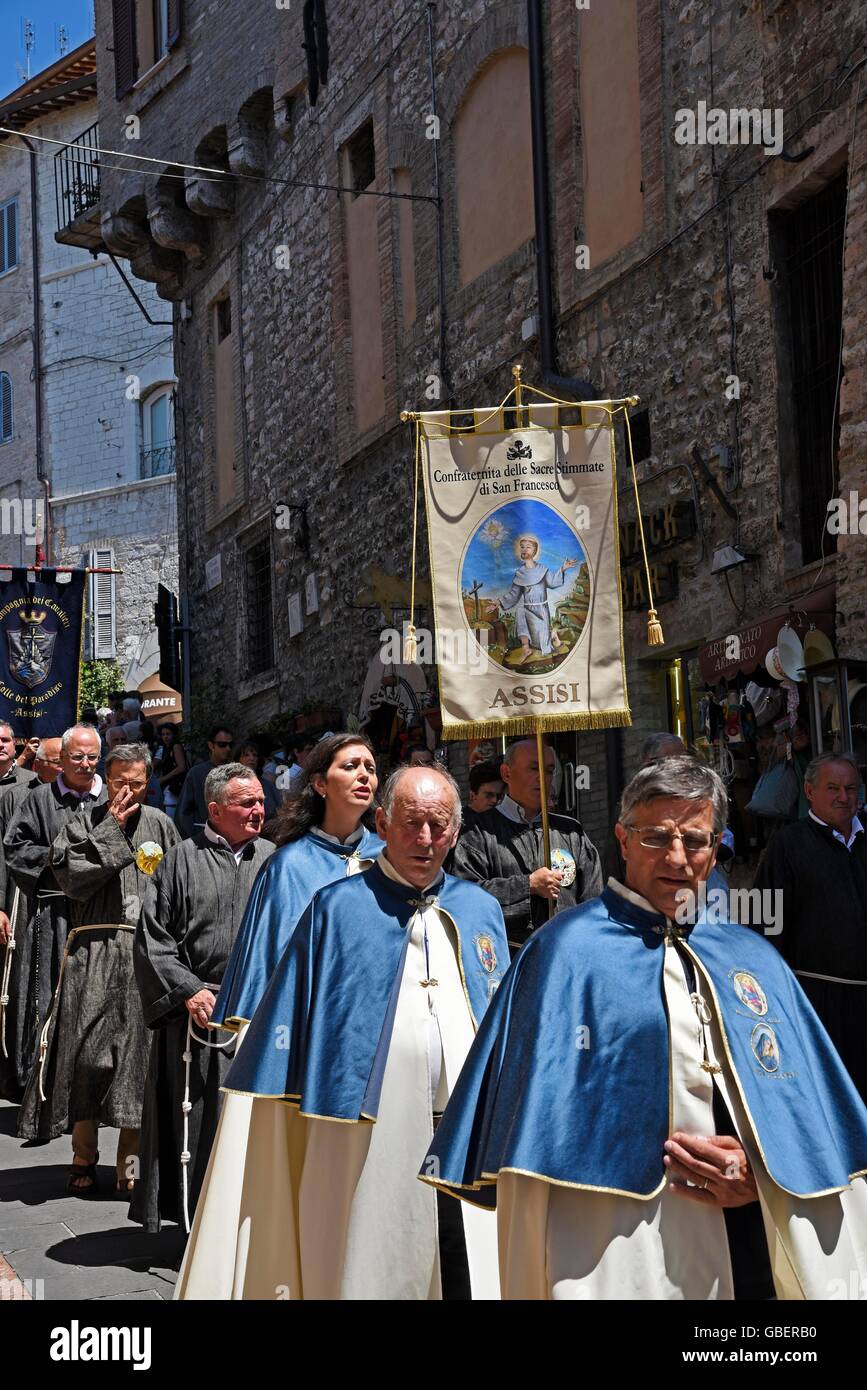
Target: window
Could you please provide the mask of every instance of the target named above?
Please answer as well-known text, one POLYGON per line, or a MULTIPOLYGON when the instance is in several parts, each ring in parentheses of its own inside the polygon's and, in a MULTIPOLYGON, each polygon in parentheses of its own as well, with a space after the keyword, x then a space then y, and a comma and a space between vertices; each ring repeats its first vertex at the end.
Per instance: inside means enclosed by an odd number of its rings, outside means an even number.
POLYGON ((213 419, 214 463, 216 479, 216 505, 219 512, 236 498, 238 481, 236 465, 234 340, 232 330, 232 305, 230 296, 226 294, 212 305, 213 321, 213 419))
POLYGON ((113 17, 116 93, 119 99, 132 88, 136 81, 165 56, 178 41, 181 33, 183 0, 113 0, 113 17))
POLYGON ((141 477, 146 478, 170 474, 175 472, 175 448, 173 414, 174 387, 166 384, 151 392, 142 402, 142 440, 141 477))
MULTIPOLYGON (((88 660, 115 658, 116 652, 116 604, 115 575, 111 573, 91 573, 88 577, 88 597, 85 634, 85 649, 88 660)), ((96 548, 89 551, 88 566, 91 570, 114 570, 114 554, 111 548, 96 548)))
MULTIPOLYGON (((838 394, 842 325, 842 276, 846 186, 845 172, 828 183, 824 189, 792 211, 775 215, 772 242, 778 249, 783 272, 781 287, 784 329, 781 344, 781 377, 784 382, 783 425, 795 463, 796 488, 788 494, 800 526, 801 565, 821 558, 829 499, 836 495, 839 427, 838 394)), ((824 553, 834 550, 835 537, 825 535, 824 553)), ((784 496, 788 482, 782 457, 784 496)))
POLYGON ((16 198, 0 206, 0 275, 18 266, 18 204, 16 198))
POLYGON ((13 390, 10 376, 5 372, 0 372, 0 443, 6 443, 11 441, 13 437, 13 390))
MULTIPOLYGON (((630 415, 629 419, 632 444, 633 456, 636 463, 650 458, 652 454, 652 448, 649 415, 649 411, 645 409, 630 415)), ((628 441, 624 423, 623 428, 623 457, 627 464, 629 459, 628 441)))
POLYGON ((246 557, 247 643, 248 647, 247 676, 255 676, 271 669, 274 663, 271 581, 271 553, 270 538, 266 537, 247 548, 246 557))
POLYGON ((511 48, 496 55, 469 86, 457 116, 454 129, 455 180, 458 214, 457 220, 461 286, 467 284, 530 240, 534 236, 535 222, 532 179, 511 177, 511 171, 532 167, 528 53, 524 48, 511 48))
POLYGON ((373 121, 369 119, 355 134, 348 143, 347 148, 351 185, 355 192, 355 197, 361 191, 370 187, 375 182, 376 170, 373 121))

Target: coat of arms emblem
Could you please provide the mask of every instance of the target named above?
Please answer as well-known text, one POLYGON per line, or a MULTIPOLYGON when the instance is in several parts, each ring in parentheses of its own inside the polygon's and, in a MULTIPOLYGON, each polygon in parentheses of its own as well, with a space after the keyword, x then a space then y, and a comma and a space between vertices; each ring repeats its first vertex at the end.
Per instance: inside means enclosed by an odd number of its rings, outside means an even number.
POLYGON ((22 628, 7 630, 10 674, 31 690, 43 683, 49 676, 57 634, 46 630, 42 625, 48 615, 45 611, 33 610, 22 615, 22 628))

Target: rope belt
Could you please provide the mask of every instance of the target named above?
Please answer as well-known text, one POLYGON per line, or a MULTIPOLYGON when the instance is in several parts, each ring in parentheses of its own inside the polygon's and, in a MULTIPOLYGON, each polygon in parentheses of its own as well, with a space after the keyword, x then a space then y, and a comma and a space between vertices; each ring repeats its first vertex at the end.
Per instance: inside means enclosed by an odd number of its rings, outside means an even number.
POLYGON ((856 980, 833 976, 802 970, 796 970, 794 973, 799 976, 818 980, 828 982, 860 986, 867 986, 867 980, 856 980))
POLYGON ((38 1078, 39 1100, 44 1103, 47 1099, 43 1089, 44 1074, 50 1043, 50 1034, 58 1011, 65 968, 71 946, 75 944, 75 939, 82 934, 105 930, 135 932, 135 926, 127 923, 100 923, 87 925, 72 929, 68 934, 61 964, 57 987, 54 993, 50 1012, 40 1033, 38 1057, 38 1078))
POLYGON ((16 886, 14 893, 13 902, 10 917, 10 935, 6 945, 6 950, 0 987, 0 1047, 4 1058, 9 1058, 6 1043, 6 1009, 9 1002, 9 987, 13 955, 16 948, 15 927, 20 894, 20 889, 16 886))
MULTIPOLYGON (((237 1035, 229 1030, 223 1029, 221 1025, 212 1025, 226 1031, 230 1031, 230 1037, 223 1042, 210 1041, 196 1032, 193 1023, 192 1017, 188 1012, 186 1043, 185 1050, 182 1056, 185 1068, 184 1096, 182 1101, 183 1129, 183 1147, 180 1157, 182 1181, 183 1212, 185 1232, 188 1236, 190 1232, 189 1203, 189 1183, 188 1170, 191 1157, 189 1146, 189 1115, 191 1111, 190 1088, 192 1055, 192 1041, 197 1042, 200 1046, 218 1050, 226 1049, 237 1042, 237 1035)), ((207 988, 216 995, 220 989, 218 985, 206 984, 201 988, 207 988)))

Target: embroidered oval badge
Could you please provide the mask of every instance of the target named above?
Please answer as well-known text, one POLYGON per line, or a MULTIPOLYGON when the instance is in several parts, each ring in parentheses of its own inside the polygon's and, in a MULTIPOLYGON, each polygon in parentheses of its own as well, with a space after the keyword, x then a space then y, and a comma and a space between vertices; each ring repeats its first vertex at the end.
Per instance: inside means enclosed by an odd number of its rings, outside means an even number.
POLYGON ((573 856, 568 851, 558 848, 551 853, 551 868, 563 874, 562 882, 563 886, 570 886, 576 879, 576 864, 573 856))
POLYGON ((768 1003, 765 993, 756 978, 747 972, 738 972, 734 974, 732 982, 736 993, 741 1002, 754 1014, 761 1016, 768 1012, 768 1003))
POLYGON ((760 1066, 767 1072, 771 1073, 776 1071, 780 1064, 780 1049, 774 1031, 769 1024, 762 1023, 755 1026, 751 1035, 750 1044, 754 1055, 760 1066))
POLYGON ((497 965, 497 961, 493 943, 489 936, 483 935, 475 938, 476 949, 480 962, 487 973, 492 974, 496 969, 497 965))

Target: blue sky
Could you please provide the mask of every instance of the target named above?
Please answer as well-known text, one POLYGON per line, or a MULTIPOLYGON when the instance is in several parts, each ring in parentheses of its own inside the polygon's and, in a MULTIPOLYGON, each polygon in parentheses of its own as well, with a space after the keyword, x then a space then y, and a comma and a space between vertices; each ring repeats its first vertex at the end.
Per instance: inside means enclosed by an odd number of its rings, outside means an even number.
POLYGON ((0 101, 22 83, 15 68, 19 62, 26 73, 26 58, 22 41, 22 18, 32 20, 35 31, 35 45, 31 58, 31 76, 53 64, 59 57, 56 36, 56 26, 63 24, 67 28, 69 40, 68 52, 72 51, 92 35, 91 0, 0 0, 0 101))

